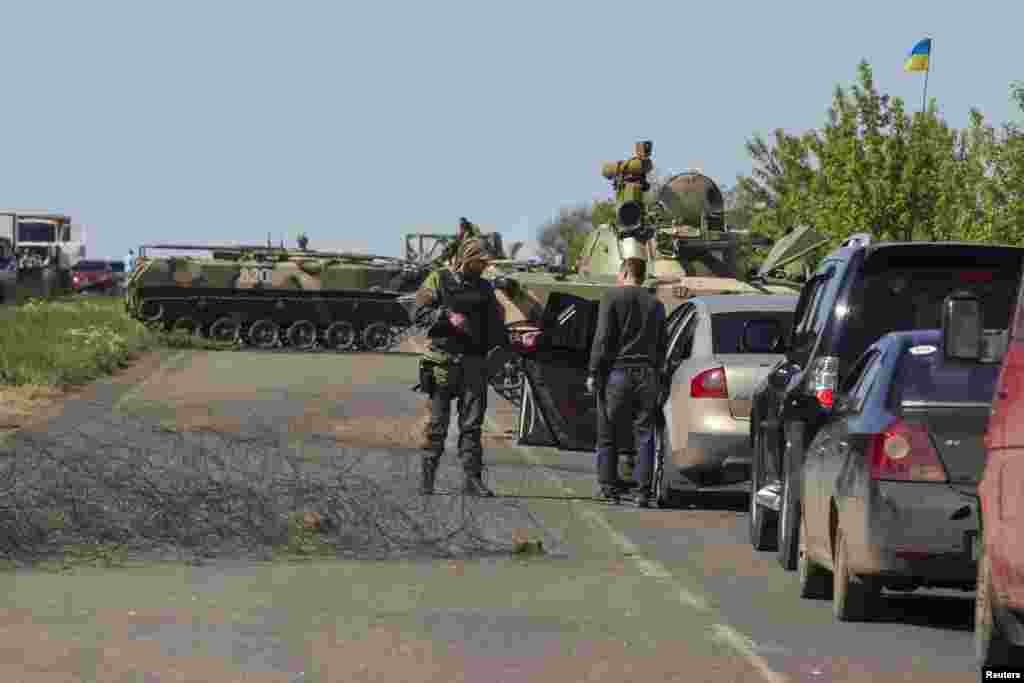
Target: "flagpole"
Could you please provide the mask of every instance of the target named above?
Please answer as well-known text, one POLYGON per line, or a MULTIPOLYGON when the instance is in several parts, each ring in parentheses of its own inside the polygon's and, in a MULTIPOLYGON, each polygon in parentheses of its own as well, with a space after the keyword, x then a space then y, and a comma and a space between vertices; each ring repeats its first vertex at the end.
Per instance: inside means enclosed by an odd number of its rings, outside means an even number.
POLYGON ((930 69, 934 44, 934 40, 929 37, 929 49, 928 60, 926 68, 926 73, 924 81, 921 113, 924 114, 926 109, 927 96, 928 78, 930 73, 930 69))

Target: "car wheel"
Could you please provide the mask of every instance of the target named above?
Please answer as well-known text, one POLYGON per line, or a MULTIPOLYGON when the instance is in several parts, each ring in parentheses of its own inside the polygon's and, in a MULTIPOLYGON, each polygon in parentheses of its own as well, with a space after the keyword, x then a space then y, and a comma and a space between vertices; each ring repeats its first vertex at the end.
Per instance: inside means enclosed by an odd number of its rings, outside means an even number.
POLYGON ((1021 661, 1024 656, 1024 648, 1014 645, 1000 629, 994 614, 993 593, 991 583, 991 572, 987 554, 982 549, 982 555, 979 559, 976 593, 975 616, 975 650, 978 667, 995 667, 1008 666, 1012 663, 1021 661))
POLYGON ((880 594, 880 589, 875 583, 864 577, 859 577, 851 574, 848 563, 848 553, 847 542, 841 528, 837 532, 833 579, 833 612, 838 621, 865 621, 873 613, 875 605, 880 594))
POLYGON ((774 529, 771 528, 769 511, 759 504, 756 499, 757 493, 764 483, 764 464, 766 457, 766 451, 765 436, 759 430, 755 435, 755 440, 752 457, 751 472, 751 482, 749 512, 750 541, 754 549, 758 551, 768 551, 776 549, 777 536, 773 533, 774 529))
POLYGON ((800 524, 798 473, 801 466, 801 453, 797 444, 799 435, 787 438, 785 456, 783 461, 784 473, 782 499, 779 512, 777 556, 780 564, 786 571, 794 571, 797 567, 800 524))
POLYGON ((799 593, 802 598, 822 600, 831 598, 833 591, 833 580, 828 571, 816 563, 810 558, 806 545, 807 534, 806 529, 806 516, 802 510, 801 515, 801 531, 800 535, 798 569, 799 579, 799 593))

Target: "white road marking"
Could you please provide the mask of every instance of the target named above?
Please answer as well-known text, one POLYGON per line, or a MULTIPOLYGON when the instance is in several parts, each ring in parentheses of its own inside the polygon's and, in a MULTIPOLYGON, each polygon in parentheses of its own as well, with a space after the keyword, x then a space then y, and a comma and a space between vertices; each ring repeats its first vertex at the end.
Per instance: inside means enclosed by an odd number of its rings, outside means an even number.
MULTIPOLYGON (((644 576, 661 580, 672 584, 679 602, 701 612, 712 612, 711 607, 701 598, 693 594, 680 584, 668 569, 658 561, 644 557, 637 546, 626 536, 615 529, 601 512, 591 507, 579 507, 580 514, 607 533, 613 542, 644 576)), ((713 627, 715 639, 728 645, 742 655, 752 667, 756 669, 767 683, 788 683, 788 677, 771 669, 767 662, 756 653, 754 641, 726 624, 718 623, 713 627)), ((527 447, 515 446, 516 450, 529 462, 540 470, 566 494, 574 498, 577 494, 565 484, 560 475, 549 467, 527 447)), ((497 430, 489 415, 484 419, 489 429, 497 430)))

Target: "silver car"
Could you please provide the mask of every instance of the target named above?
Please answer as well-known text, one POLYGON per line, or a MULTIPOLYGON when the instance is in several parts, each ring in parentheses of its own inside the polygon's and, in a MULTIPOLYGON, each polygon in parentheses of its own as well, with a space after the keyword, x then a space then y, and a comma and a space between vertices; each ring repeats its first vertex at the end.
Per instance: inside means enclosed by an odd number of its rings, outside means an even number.
POLYGON ((655 485, 659 503, 669 498, 674 491, 734 483, 748 478, 750 465, 749 424, 752 391, 783 356, 780 351, 790 330, 797 301, 797 296, 740 294, 697 297, 687 301, 674 311, 668 322, 668 343, 663 378, 663 423, 659 429, 655 485))

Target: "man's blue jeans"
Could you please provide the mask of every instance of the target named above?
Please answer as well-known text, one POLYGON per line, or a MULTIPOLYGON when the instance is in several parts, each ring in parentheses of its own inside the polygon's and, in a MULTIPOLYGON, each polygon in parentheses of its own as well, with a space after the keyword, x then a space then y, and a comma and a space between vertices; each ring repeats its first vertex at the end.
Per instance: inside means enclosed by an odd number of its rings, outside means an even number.
POLYGON ((608 376, 602 391, 598 391, 598 435, 597 439, 598 479, 601 486, 615 486, 618 482, 618 452, 616 444, 625 442, 625 437, 631 433, 635 441, 637 453, 636 479, 640 488, 650 490, 652 483, 655 451, 654 430, 654 415, 657 397, 657 381, 655 370, 650 367, 613 368, 608 376))

